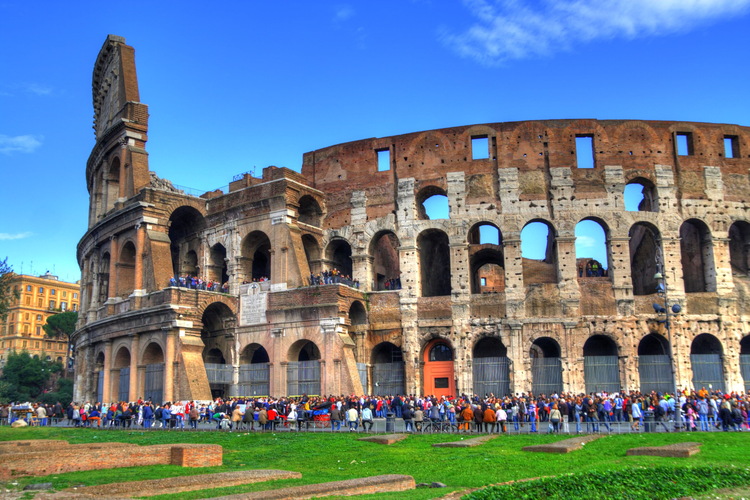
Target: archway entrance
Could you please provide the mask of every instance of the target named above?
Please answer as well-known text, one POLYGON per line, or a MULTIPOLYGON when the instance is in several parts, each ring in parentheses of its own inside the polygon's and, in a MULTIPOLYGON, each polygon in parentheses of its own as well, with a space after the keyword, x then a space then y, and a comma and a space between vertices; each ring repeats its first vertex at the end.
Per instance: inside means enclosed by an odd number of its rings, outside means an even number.
POLYGON ((156 404, 163 404, 164 362, 164 355, 161 347, 157 344, 152 342, 146 347, 143 357, 143 364, 145 365, 144 388, 143 394, 145 399, 156 404))
POLYGON ((423 356, 424 364, 424 375, 423 390, 425 395, 433 395, 437 396, 448 395, 455 395, 456 391, 456 386, 454 372, 453 351, 448 342, 443 339, 434 339, 426 345, 423 356))
POLYGON ((740 369, 744 382, 745 394, 750 393, 750 335, 749 335, 742 338, 740 342, 740 369))
POLYGON ((493 337, 484 337, 476 343, 473 350, 473 392, 481 397, 493 394, 498 397, 510 394, 509 358, 507 356, 507 349, 499 338, 493 337))
POLYGON ((667 341, 663 336, 654 333, 644 336, 638 347, 638 357, 640 384, 640 392, 647 395, 653 391, 665 393, 673 391, 673 381, 671 360, 669 354, 669 346, 667 341))
POLYGON ((593 335, 586 342, 583 349, 584 359, 584 367, 585 389, 587 394, 603 392, 612 393, 620 391, 619 371, 617 347, 613 340, 603 335, 593 335))
POLYGON ((693 373, 693 386, 697 391, 704 387, 711 391, 719 390, 725 392, 724 375, 722 361, 723 350, 720 341, 713 335, 704 333, 697 336, 693 341, 691 347, 691 362, 693 373))
POLYGON ((554 339, 547 337, 542 337, 535 340, 532 345, 529 352, 531 360, 532 376, 532 391, 534 395, 544 394, 549 395, 562 392, 562 379, 561 350, 559 344, 554 339))
POLYGON ((99 353, 96 359, 95 365, 96 381, 96 401, 100 402, 103 400, 104 382, 105 358, 103 353, 99 353))
POLYGON ((405 394, 405 371, 403 358, 403 354, 400 348, 393 344, 388 342, 379 343, 373 350, 372 355, 372 394, 380 396, 391 395, 405 394))
POLYGON ((316 344, 308 340, 301 340, 296 342, 291 346, 288 357, 289 361, 287 365, 287 396, 313 395, 319 395, 321 391, 320 382, 320 364, 321 354, 316 344))
POLYGON ((111 394, 117 394, 117 401, 129 401, 130 375, 130 364, 131 358, 129 350, 123 346, 117 352, 114 358, 114 363, 112 375, 112 381, 117 384, 116 387, 116 392, 111 392, 111 394))
POLYGON ((231 309, 225 304, 221 302, 215 302, 207 306, 202 316, 203 327, 201 331, 201 339, 204 343, 203 360, 211 392, 213 398, 223 397, 229 394, 229 388, 233 382, 233 367, 231 363, 227 364, 224 352, 231 353, 232 327, 237 321, 231 309))
POLYGON ((269 382, 270 378, 270 360, 267 352, 265 348, 259 344, 254 343, 245 347, 240 357, 239 376, 238 396, 249 396, 253 397, 264 396, 268 396, 270 392, 269 382))

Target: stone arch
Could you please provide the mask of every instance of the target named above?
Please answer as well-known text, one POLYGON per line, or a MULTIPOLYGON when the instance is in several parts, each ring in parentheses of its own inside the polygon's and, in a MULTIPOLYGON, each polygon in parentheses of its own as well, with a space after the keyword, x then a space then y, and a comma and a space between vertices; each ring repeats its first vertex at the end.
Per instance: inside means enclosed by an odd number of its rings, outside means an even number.
POLYGON ((467 240, 469 245, 470 275, 471 292, 475 294, 504 292, 505 286, 504 251, 501 231, 495 224, 483 221, 473 225, 468 232, 467 240))
POLYGON ((428 229, 419 234, 417 241, 421 282, 421 297, 445 296, 451 294, 451 280, 450 247, 448 235, 443 231, 436 229, 428 229))
POLYGON ((481 397, 494 394, 497 398, 511 394, 510 383, 510 361, 507 355, 507 348, 499 337, 486 336, 477 340, 472 349, 473 392, 481 397))
POLYGON ((740 369, 744 384, 744 390, 745 394, 750 394, 750 335, 745 335, 740 342, 740 369))
POLYGON ((635 177, 626 183, 623 193, 624 205, 626 211, 634 211, 655 212, 659 212, 658 193, 655 184, 650 180, 644 177, 635 177))
POLYGON ((321 355, 319 348, 315 343, 307 339, 300 339, 291 345, 287 354, 287 395, 291 396, 308 395, 319 395, 321 391, 320 363, 321 355))
POLYGON ((129 401, 130 383, 131 352, 128 347, 122 345, 116 349, 112 364, 111 380, 112 386, 110 390, 110 395, 117 395, 117 401, 129 401))
POLYGON ((666 338, 659 334, 653 332, 644 336, 640 341, 637 348, 640 386, 640 391, 644 394, 650 394, 652 391, 664 393, 673 391, 673 373, 670 347, 666 338))
POLYGON ((161 345, 153 341, 144 346, 141 358, 144 372, 143 381, 144 386, 142 391, 137 391, 144 395, 145 400, 160 404, 164 402, 163 396, 164 386, 164 372, 165 360, 164 351, 161 345))
POLYGON ((425 344, 422 351, 423 363, 423 393, 426 395, 433 395, 437 396, 446 395, 456 395, 456 382, 454 372, 454 351, 451 343, 447 339, 438 337, 433 339, 425 344))
POLYGON ((208 271, 206 278, 211 281, 220 285, 229 281, 227 265, 227 251, 223 244, 217 243, 210 248, 208 271))
POLYGON ((326 260, 331 272, 335 269, 337 270, 340 276, 346 276, 351 278, 353 270, 351 246, 348 241, 342 238, 333 238, 328 244, 326 248, 326 260))
POLYGON ((610 233, 608 226, 603 220, 597 217, 587 217, 580 220, 576 225, 575 231, 576 243, 576 259, 578 270, 578 277, 598 277, 609 276, 609 262, 611 258, 609 245, 610 233), (589 243, 579 245, 579 238, 589 243))
POLYGON ((298 222, 320 228, 323 211, 317 200, 312 195, 304 195, 299 199, 298 222))
POLYGON ((654 277, 656 273, 660 272, 660 265, 663 261, 661 250, 661 236, 658 229, 652 224, 645 222, 638 222, 632 225, 629 234, 630 261, 633 290, 633 295, 648 295, 655 293, 658 283, 654 277))
POLYGON ((271 272, 272 268, 271 261, 271 255, 272 251, 269 237, 263 231, 252 231, 243 238, 241 245, 241 257, 242 271, 246 282, 259 281, 264 278, 273 279, 271 272))
POLYGON ((432 185, 429 185, 422 188, 416 195, 417 213, 417 218, 421 220, 450 219, 450 213, 447 194, 446 190, 440 187, 432 185))
POLYGON ((523 262, 523 277, 525 286, 546 283, 559 283, 559 277, 557 246, 557 234, 554 227, 549 221, 542 219, 532 219, 526 223, 521 231, 521 239, 523 262), (542 255, 529 257, 531 248, 528 244, 545 248, 542 255))
POLYGON ((367 312, 362 302, 356 300, 351 303, 348 313, 351 326, 360 325, 365 325, 368 323, 367 312))
POLYGON ((697 219, 689 219, 682 224, 679 232, 680 238, 681 259, 685 293, 702 292, 716 292, 716 273, 714 264, 713 245, 710 230, 704 222, 697 219))
POLYGON ((612 393, 617 392, 621 389, 619 373, 618 347, 615 341, 607 335, 596 334, 589 337, 583 346, 585 391, 589 394, 603 392, 612 393))
POLYGON ((256 397, 270 394, 270 357, 266 349, 261 344, 255 343, 251 343, 244 347, 241 352, 240 357, 238 388, 238 396, 249 396, 256 397))
POLYGON ((708 333, 703 333, 696 336, 691 343, 690 357, 693 374, 692 382, 694 390, 698 390, 704 387, 709 390, 714 390, 725 391, 725 382, 723 364, 723 357, 724 349, 719 339, 713 335, 708 333))
POLYGON ((307 262, 311 274, 316 275, 322 271, 321 266, 321 256, 320 245, 316 237, 310 234, 303 234, 301 238, 307 262))
POLYGON ((374 347, 371 352, 372 374, 372 394, 381 396, 405 394, 405 367, 401 348, 390 342, 381 342, 374 347))
POLYGON ((546 394, 544 395, 559 394, 562 392, 562 375, 561 348, 559 343, 554 338, 542 336, 533 340, 529 350, 529 356, 531 360, 532 382, 532 390, 533 394, 537 395, 546 394))
POLYGON ((400 266, 399 251, 400 243, 398 238, 394 232, 389 230, 383 230, 376 233, 370 242, 369 249, 369 253, 373 260, 372 269, 372 276, 373 290, 391 290, 400 288, 400 277, 401 273, 400 266))
POLYGON ((136 249, 135 245, 130 239, 124 242, 118 254, 116 286, 117 292, 117 296, 122 297, 127 297, 135 290, 135 271, 136 249))
POLYGON ((206 227, 206 222, 202 213, 194 207, 186 205, 182 205, 171 212, 169 220, 169 230, 170 248, 172 260, 172 269, 175 276, 182 276, 186 275, 195 276, 201 272, 199 268, 201 244, 200 236, 206 227))
POLYGON ((750 224, 746 221, 736 221, 729 227, 729 243, 730 261, 733 275, 742 276, 746 276, 750 275, 750 224))

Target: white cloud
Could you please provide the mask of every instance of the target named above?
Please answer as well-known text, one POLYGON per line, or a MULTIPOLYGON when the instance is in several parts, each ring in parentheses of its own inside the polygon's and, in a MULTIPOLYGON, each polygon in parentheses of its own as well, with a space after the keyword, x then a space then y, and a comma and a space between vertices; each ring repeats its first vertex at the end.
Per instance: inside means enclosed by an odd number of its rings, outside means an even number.
POLYGON ((0 134, 0 153, 9 154, 16 152, 25 153, 32 153, 39 147, 42 145, 42 137, 30 135, 9 136, 0 134))
POLYGON ((576 236, 575 243, 577 248, 593 248, 597 246, 597 241, 595 238, 588 236, 576 236))
POLYGON ((697 26, 744 12, 750 7, 750 0, 542 0, 533 3, 528 0, 464 0, 464 4, 478 21, 462 33, 452 33, 442 29, 440 36, 443 42, 461 55, 487 65, 496 65, 511 60, 546 56, 582 43, 603 39, 623 38, 628 39, 651 36, 659 36, 688 31, 697 26))
POLYGON ((23 239, 31 236, 34 234, 31 232, 25 232, 21 233, 17 233, 13 234, 9 233, 0 233, 0 241, 9 240, 14 240, 23 239))
POLYGON ((342 22, 346 21, 352 17, 353 17, 355 12, 353 8, 347 5, 341 5, 336 8, 334 15, 334 21, 338 22, 342 22))
POLYGON ((48 95, 52 94, 52 88, 48 86, 43 85, 34 83, 25 85, 24 90, 29 93, 42 96, 44 95, 48 95))

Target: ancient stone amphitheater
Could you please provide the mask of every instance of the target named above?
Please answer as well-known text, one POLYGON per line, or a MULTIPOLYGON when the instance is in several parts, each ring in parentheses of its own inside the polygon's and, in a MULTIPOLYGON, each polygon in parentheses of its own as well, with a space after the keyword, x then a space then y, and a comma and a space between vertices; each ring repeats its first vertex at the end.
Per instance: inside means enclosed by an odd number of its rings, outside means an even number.
POLYGON ((148 107, 140 102, 133 49, 121 37, 109 36, 96 61, 93 78, 96 141, 85 171, 91 201, 88 229, 77 247, 82 278, 82 315, 74 339, 77 400, 200 399, 223 396, 368 393, 373 394, 543 393, 706 388, 743 391, 750 385, 749 259, 750 129, 738 125, 658 121, 576 119, 483 124, 369 139, 327 147, 303 155, 301 173, 284 168, 266 167, 260 177, 238 175, 225 190, 193 195, 150 173, 147 153, 148 107), (576 234, 584 222, 600 232, 604 258, 576 254, 576 234), (527 257, 520 247, 533 226, 537 257, 527 257))

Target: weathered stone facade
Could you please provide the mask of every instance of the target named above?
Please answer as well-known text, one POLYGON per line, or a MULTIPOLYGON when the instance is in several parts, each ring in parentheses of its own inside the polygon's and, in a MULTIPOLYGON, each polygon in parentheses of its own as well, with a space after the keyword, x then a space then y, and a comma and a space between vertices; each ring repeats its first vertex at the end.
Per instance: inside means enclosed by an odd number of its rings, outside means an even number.
POLYGON ((89 229, 78 246, 83 298, 80 330, 75 334, 77 399, 205 399, 218 395, 313 393, 434 393, 587 391, 654 388, 666 390, 707 384, 729 390, 744 390, 745 354, 750 354, 748 311, 750 231, 750 128, 734 125, 682 122, 571 120, 535 121, 464 126, 340 144, 304 154, 302 172, 268 166, 259 179, 246 174, 230 183, 229 191, 190 196, 149 172, 146 150, 148 110, 139 100, 133 50, 121 38, 109 36, 96 62, 93 82, 96 142, 86 169, 91 202, 89 229), (596 221, 606 237, 606 272, 589 272, 586 259, 576 258, 576 226, 582 221, 596 221), (548 229, 543 260, 524 259, 521 252, 522 231, 534 222, 548 229), (173 275, 197 276, 228 286, 227 293, 169 285, 173 275), (311 284, 311 276, 333 268, 352 279, 330 284, 311 284), (447 199, 448 214, 430 220, 425 200, 447 199), (679 315, 670 310, 669 327, 651 304, 680 305, 679 315), (643 193, 638 208, 626 207, 626 191, 634 186, 643 193), (656 272, 667 278, 668 302, 657 290, 656 272), (579 163, 587 146, 591 169, 579 163), (490 242, 481 234, 489 228, 498 236, 490 242))

